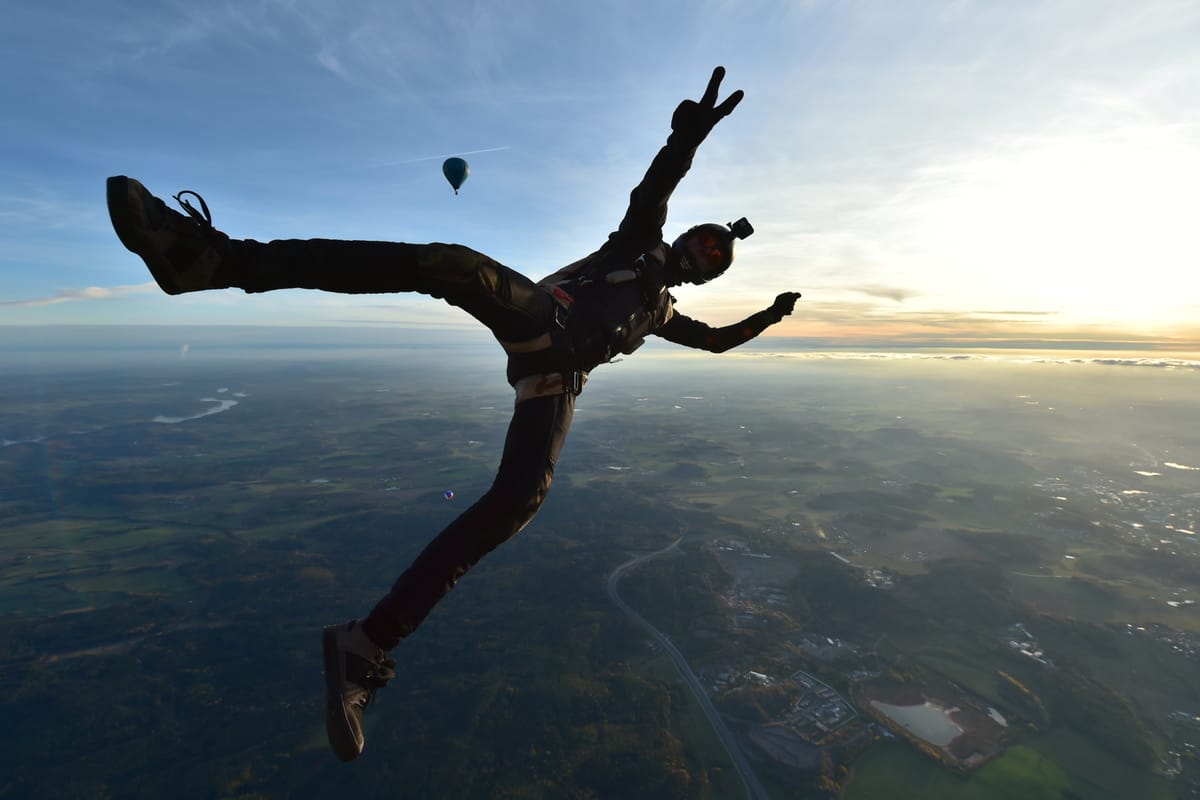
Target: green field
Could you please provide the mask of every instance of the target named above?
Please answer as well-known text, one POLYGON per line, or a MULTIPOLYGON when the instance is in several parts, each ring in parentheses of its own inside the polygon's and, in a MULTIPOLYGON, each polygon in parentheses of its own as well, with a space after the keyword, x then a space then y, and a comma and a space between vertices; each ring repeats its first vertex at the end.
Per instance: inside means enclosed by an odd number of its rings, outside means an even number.
POLYGON ((851 779, 841 795, 841 800, 928 800, 933 797, 942 800, 1062 800, 1072 798, 1086 798, 1090 800, 1127 800, 1131 798, 1150 800, 1169 800, 1174 796, 1166 782, 1157 777, 1120 768, 1102 753, 1086 748, 1071 750, 1079 741, 1058 736, 1047 736, 1030 745, 1016 745, 967 777, 953 776, 931 760, 900 743, 883 743, 875 746, 855 762, 851 779))

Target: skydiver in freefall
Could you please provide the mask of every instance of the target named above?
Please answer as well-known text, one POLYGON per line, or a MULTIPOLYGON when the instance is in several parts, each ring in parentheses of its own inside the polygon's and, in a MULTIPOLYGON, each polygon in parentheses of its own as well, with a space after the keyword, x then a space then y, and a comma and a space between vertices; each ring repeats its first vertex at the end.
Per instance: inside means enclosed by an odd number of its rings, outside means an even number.
POLYGON ((592 369, 618 355, 633 353, 650 333, 681 345, 719 353, 745 343, 792 312, 799 293, 781 292, 770 307, 732 325, 715 328, 676 312, 669 287, 704 283, 722 274, 732 264, 734 239, 751 234, 749 222, 695 225, 669 244, 662 238, 669 197, 690 167, 694 153, 715 125, 742 101, 741 89, 716 104, 725 68, 717 66, 699 103, 685 98, 673 112, 670 136, 631 195, 625 217, 599 250, 537 282, 463 245, 315 239, 266 242, 233 239, 213 227, 206 203, 190 190, 174 196, 188 215, 172 210, 135 180, 122 176, 107 179, 107 203, 120 242, 144 260, 159 286, 168 294, 235 287, 250 293, 293 287, 344 293, 421 292, 461 308, 488 327, 507 353, 507 378, 517 395, 496 479, 489 490, 429 543, 366 617, 322 630, 326 697, 326 727, 332 750, 344 761, 355 759, 363 750, 362 714, 373 694, 393 677, 395 662, 388 653, 416 629, 438 602, 478 560, 528 525, 543 502, 580 393, 592 369), (189 194, 199 202, 199 210, 184 198, 189 194))

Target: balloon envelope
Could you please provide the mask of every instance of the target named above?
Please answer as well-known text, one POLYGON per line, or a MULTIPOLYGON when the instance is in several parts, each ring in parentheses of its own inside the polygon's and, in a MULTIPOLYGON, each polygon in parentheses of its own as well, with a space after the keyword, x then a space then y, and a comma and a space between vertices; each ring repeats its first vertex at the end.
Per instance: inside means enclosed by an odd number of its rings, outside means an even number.
POLYGON ((463 158, 453 157, 444 161, 442 169, 444 175, 457 194, 459 189, 465 181, 469 175, 469 166, 463 158))

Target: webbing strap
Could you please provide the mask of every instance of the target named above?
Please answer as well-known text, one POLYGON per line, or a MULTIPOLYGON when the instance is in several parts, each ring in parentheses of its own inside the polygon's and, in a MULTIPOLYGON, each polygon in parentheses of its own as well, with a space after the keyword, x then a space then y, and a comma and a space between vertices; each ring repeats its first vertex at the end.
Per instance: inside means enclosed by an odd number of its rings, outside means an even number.
POLYGON ((573 372, 571 373, 554 373, 531 375, 518 380, 515 386, 516 394, 515 403, 520 403, 533 398, 568 393, 579 394, 588 379, 587 372, 573 372), (566 378, 573 379, 573 386, 567 383, 566 378))

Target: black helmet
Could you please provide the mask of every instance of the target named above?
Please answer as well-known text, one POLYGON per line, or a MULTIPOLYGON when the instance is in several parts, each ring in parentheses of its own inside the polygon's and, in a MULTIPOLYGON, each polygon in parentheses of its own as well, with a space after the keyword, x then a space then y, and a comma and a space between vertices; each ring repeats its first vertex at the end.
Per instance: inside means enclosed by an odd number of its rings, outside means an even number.
POLYGON ((679 260, 679 269, 683 280, 696 284, 701 284, 719 276, 729 267, 733 259, 733 244, 736 239, 745 238, 753 233, 753 228, 745 217, 724 226, 714 223, 708 223, 692 227, 675 239, 670 247, 679 260), (701 246, 713 257, 696 264, 687 249, 687 241, 696 236, 701 237, 701 246))

